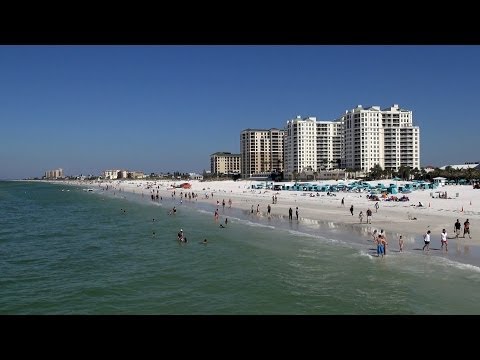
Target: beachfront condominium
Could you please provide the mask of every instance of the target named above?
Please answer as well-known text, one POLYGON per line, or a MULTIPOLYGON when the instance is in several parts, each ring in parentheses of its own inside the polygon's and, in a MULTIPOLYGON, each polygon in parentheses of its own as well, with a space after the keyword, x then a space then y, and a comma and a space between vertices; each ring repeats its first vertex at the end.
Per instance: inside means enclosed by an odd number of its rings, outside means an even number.
POLYGON ((328 170, 337 169, 342 167, 343 149, 343 123, 340 121, 317 121, 316 133, 317 149, 317 170, 328 170))
POLYGON ((344 168, 368 172, 376 165, 380 165, 382 169, 397 171, 402 165, 420 169, 420 131, 418 126, 413 126, 413 118, 412 111, 400 108, 397 103, 388 108, 381 110, 379 106, 373 106, 364 108, 359 104, 355 109, 349 110, 337 121, 343 123, 344 137, 344 168))
POLYGON ((241 157, 240 154, 233 154, 229 152, 217 152, 210 155, 210 166, 212 174, 222 175, 226 175, 239 174, 240 172, 240 161, 241 157))
POLYGON ((57 179, 64 178, 63 169, 59 168, 59 169, 45 171, 44 176, 45 179, 57 179))
POLYGON ((296 174, 307 172, 313 173, 322 170, 329 170, 341 167, 343 139, 343 123, 336 121, 321 121, 313 117, 302 118, 298 116, 294 119, 288 120, 286 125, 284 145, 285 173, 285 177, 291 179, 296 174))
POLYGON ((280 129, 273 128, 269 129, 246 129, 241 131, 240 138, 241 172, 243 178, 247 178, 259 176, 267 176, 274 172, 279 172, 283 171, 283 157, 284 135, 284 130, 280 129))
POLYGON ((302 117, 297 115, 296 119, 288 120, 285 131, 284 150, 285 178, 290 178, 304 171, 317 171, 317 143, 316 139, 317 127, 317 122, 315 117, 300 118, 302 117))

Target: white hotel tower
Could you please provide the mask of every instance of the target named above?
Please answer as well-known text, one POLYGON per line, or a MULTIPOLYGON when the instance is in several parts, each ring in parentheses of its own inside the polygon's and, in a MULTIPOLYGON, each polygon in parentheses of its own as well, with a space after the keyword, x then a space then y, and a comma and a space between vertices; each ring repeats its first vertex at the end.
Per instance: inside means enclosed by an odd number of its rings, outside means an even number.
POLYGON ((300 173, 305 170, 317 172, 317 138, 316 134, 317 130, 317 121, 315 117, 310 117, 302 119, 299 115, 296 119, 288 120, 285 131, 284 146, 284 154, 285 176, 290 177, 295 173, 300 173))
POLYGON ((286 125, 284 145, 285 172, 286 178, 292 178, 295 172, 300 173, 304 171, 310 171, 317 172, 321 170, 328 170, 338 168, 342 166, 343 142, 343 123, 340 121, 322 121, 318 120, 314 117, 302 118, 298 115, 296 119, 288 120, 286 125))
POLYGON ((420 169, 420 132, 419 127, 412 124, 413 117, 411 111, 399 108, 397 103, 388 108, 381 110, 379 106, 372 106, 364 109, 360 104, 354 109, 347 111, 338 121, 343 122, 344 136, 344 166, 348 169, 354 169, 369 172, 371 168, 378 164, 383 168, 397 171, 401 165, 420 169))

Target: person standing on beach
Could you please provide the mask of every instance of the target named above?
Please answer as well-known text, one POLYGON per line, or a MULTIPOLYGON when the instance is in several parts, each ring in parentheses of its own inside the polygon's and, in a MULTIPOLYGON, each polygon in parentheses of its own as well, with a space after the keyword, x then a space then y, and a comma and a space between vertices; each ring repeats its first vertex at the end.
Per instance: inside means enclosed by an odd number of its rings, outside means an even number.
POLYGON ((271 210, 271 208, 270 204, 268 204, 267 209, 268 216, 270 216, 271 210))
POLYGON ((448 251, 448 245, 447 238, 447 234, 445 229, 443 229, 441 233, 441 249, 442 251, 445 244, 445 249, 447 253, 448 251))
POLYGON ((351 215, 353 216, 353 212, 354 210, 353 203, 350 208, 351 215))
POLYGON ((344 200, 344 196, 341 201, 341 205, 344 206, 345 206, 344 200))
POLYGON ((296 218, 297 222, 299 218, 299 214, 298 207, 296 207, 296 218))
POLYGON ((469 220, 468 218, 464 223, 464 232, 463 237, 464 239, 467 233, 468 233, 470 240, 471 238, 470 229, 470 225, 469 220))
POLYGON ((424 236, 424 245, 422 249, 424 252, 426 248, 428 252, 429 250, 430 239, 430 235, 431 231, 429 229, 424 236))
POLYGON ((379 205, 377 201, 375 204, 376 213, 377 212, 378 212, 379 205))
POLYGON ((291 207, 290 206, 289 211, 289 220, 292 220, 294 218, 292 217, 293 211, 291 207))
POLYGON ((364 222, 363 221, 363 213, 364 212, 360 211, 359 216, 360 223, 364 222))
POLYGON ((459 238, 459 236, 461 228, 461 222, 460 224, 459 219, 457 219, 454 225, 454 229, 456 236, 455 234, 455 238, 459 238))

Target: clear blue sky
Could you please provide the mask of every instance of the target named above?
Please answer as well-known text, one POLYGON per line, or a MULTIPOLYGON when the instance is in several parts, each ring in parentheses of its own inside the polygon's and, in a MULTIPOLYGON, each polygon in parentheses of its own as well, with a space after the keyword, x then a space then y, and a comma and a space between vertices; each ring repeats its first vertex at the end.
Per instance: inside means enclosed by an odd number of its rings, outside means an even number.
POLYGON ((384 108, 395 103, 413 112, 413 123, 421 128, 421 164, 438 166, 480 160, 478 108, 480 104, 480 46, 247 46, 101 46, 0 46, 0 179, 9 179, 42 176, 45 170, 61 167, 66 175, 99 174, 105 169, 122 168, 147 172, 201 172, 210 166, 210 154, 219 151, 239 152, 240 131, 247 128, 283 128, 288 120, 296 116, 314 116, 322 120, 332 120, 359 104, 364 106, 377 105, 384 108))

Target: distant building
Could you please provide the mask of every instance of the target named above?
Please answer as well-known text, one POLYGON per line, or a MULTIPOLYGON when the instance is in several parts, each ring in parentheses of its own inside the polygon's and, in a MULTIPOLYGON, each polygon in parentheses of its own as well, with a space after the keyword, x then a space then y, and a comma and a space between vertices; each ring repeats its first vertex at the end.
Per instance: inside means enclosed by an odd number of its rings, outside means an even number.
POLYGON ((195 173, 189 173, 189 178, 192 180, 203 180, 203 175, 202 175, 195 173))
POLYGON ((105 170, 104 173, 104 178, 112 180, 117 179, 144 179, 147 177, 144 173, 144 172, 137 171, 121 170, 118 169, 114 170, 105 170))
POLYGON ((435 170, 435 167, 430 165, 428 165, 422 169, 427 173, 431 172, 435 170))
POLYGON ((448 165, 440 167, 441 170, 444 170, 449 166, 453 169, 456 170, 462 169, 463 170, 471 169, 480 170, 480 166, 479 162, 467 162, 464 164, 456 165, 448 165))
POLYGON ((44 178, 47 179, 62 179, 64 178, 63 169, 59 168, 59 169, 45 171, 44 178))
POLYGON ((132 179, 145 179, 146 177, 146 176, 143 172, 137 171, 130 171, 128 172, 127 173, 127 178, 132 179))
POLYGON ((229 152, 217 152, 210 155, 211 173, 214 174, 230 175, 235 174, 239 174, 240 172, 241 154, 233 154, 229 152))
POLYGON ((122 170, 116 169, 118 170, 105 170, 104 173, 104 178, 107 179, 113 180, 118 178, 120 176, 118 176, 121 171, 122 170))

